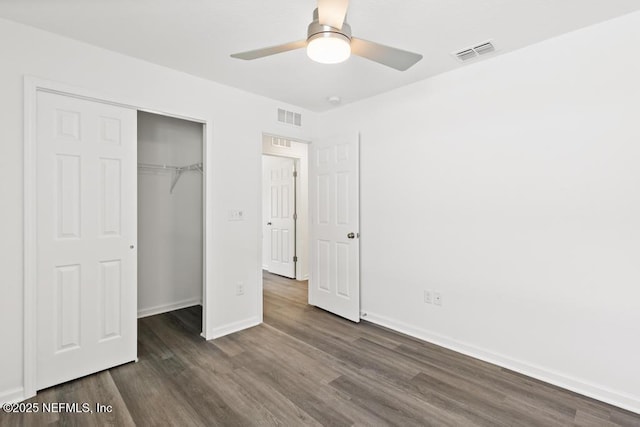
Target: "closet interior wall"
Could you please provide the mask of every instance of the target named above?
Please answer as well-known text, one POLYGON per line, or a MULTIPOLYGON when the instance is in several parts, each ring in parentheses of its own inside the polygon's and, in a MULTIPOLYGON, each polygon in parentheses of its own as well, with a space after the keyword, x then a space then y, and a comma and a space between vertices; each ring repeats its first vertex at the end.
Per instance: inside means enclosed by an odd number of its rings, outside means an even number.
POLYGON ((139 111, 138 119, 138 316, 142 317, 202 303, 203 267, 203 174, 197 170, 187 171, 181 174, 172 191, 175 171, 169 168, 165 170, 144 165, 164 165, 181 167, 202 164, 203 124, 139 111))

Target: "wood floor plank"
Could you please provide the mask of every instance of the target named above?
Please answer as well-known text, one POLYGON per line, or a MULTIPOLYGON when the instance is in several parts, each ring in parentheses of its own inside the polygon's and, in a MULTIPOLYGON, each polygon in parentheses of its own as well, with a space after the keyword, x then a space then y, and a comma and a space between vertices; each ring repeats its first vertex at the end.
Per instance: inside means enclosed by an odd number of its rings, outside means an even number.
MULTIPOLYGON (((260 327, 238 338, 239 342, 253 350, 251 353, 242 353, 245 355, 254 355, 267 360, 276 360, 278 365, 283 365, 286 369, 297 373, 302 377, 306 377, 317 383, 326 384, 341 375, 340 372, 324 364, 317 364, 318 350, 312 354, 308 354, 300 350, 298 345, 292 345, 291 340, 273 332, 271 329, 260 327)), ((239 355, 235 359, 236 363, 243 355, 239 355)))
POLYGON ((351 426, 354 422, 333 408, 324 404, 316 389, 328 386, 314 382, 305 375, 293 371, 279 359, 268 360, 260 355, 253 355, 253 359, 246 364, 245 369, 251 372, 262 382, 267 384, 298 407, 322 425, 343 426, 351 426))
POLYGON ((408 426, 428 426, 461 425, 462 420, 454 414, 448 414, 442 411, 436 411, 431 406, 412 398, 409 394, 404 393, 388 388, 372 387, 372 382, 362 376, 356 378, 345 375, 331 382, 332 386, 347 393, 356 404, 371 412, 391 425, 408 426))
POLYGON ((426 426, 640 426, 640 415, 614 407, 506 369, 364 321, 356 324, 307 304, 307 284, 264 273, 264 324, 208 342, 200 337, 202 311, 198 306, 140 319, 138 323, 138 361, 41 391, 29 403, 72 402, 113 405, 113 411, 105 414, 62 412, 31 414, 0 414, 0 427, 29 426, 94 426, 103 425, 126 426, 318 426, 322 425, 351 426, 415 425, 426 426))
POLYGON ((262 380, 260 376, 243 368, 236 371, 235 380, 240 386, 249 391, 255 398, 260 400, 269 410, 273 414, 281 421, 282 425, 291 425, 320 426, 321 424, 293 402, 277 390, 273 388, 270 384, 262 380))
POLYGON ((205 422, 195 415, 193 409, 188 401, 179 391, 174 389, 172 384, 167 377, 160 372, 155 366, 156 362, 149 360, 141 360, 133 366, 127 366, 110 372, 134 421, 138 425, 162 425, 170 420, 170 425, 204 426, 205 422))

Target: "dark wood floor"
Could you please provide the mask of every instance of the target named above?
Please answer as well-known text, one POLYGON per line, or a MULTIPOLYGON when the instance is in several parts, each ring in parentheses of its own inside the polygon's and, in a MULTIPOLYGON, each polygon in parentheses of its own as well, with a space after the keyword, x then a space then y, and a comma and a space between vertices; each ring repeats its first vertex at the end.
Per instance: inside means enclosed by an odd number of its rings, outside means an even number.
POLYGON ((201 311, 193 308, 141 319, 139 323, 139 361, 42 391, 31 402, 87 402, 113 405, 113 412, 106 414, 0 414, 0 426, 39 425, 166 425, 187 426, 314 425, 483 426, 544 426, 569 425, 592 426, 640 426, 640 416, 558 388, 481 361, 363 322, 359 326, 306 304, 307 284, 265 274, 265 321, 263 325, 209 342, 199 338, 201 311))

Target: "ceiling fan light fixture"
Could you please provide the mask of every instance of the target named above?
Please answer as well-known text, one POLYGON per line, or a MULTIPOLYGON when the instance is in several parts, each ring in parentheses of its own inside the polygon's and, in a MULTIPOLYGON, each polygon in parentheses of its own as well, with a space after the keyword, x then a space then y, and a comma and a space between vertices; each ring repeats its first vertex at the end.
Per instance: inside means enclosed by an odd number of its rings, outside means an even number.
POLYGON ((318 7, 314 10, 312 22, 307 26, 307 39, 234 54, 230 57, 246 60, 252 60, 265 57, 306 47, 307 55, 315 62, 327 64, 336 64, 347 60, 351 54, 365 58, 400 71, 405 71, 422 59, 422 55, 358 38, 352 36, 351 27, 346 21, 346 16, 349 0, 318 0, 318 7))
POLYGON ((346 36, 340 33, 332 32, 322 32, 309 37, 307 44, 307 54, 309 58, 316 62, 326 64, 335 64, 343 62, 349 58, 351 54, 350 39, 346 36))

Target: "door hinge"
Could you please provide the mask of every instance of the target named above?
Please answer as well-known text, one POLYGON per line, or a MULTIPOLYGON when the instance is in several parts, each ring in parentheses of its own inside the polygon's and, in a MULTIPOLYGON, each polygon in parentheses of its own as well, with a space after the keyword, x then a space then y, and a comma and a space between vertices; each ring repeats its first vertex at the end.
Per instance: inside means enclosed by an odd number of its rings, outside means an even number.
POLYGON ((293 257, 293 262, 298 262, 298 257, 296 256, 293 257))
POLYGON ((296 178, 298 177, 298 173, 297 171, 293 171, 293 177, 296 178))
POLYGON ((293 215, 293 219, 296 220, 298 219, 297 213, 294 213, 293 215))

